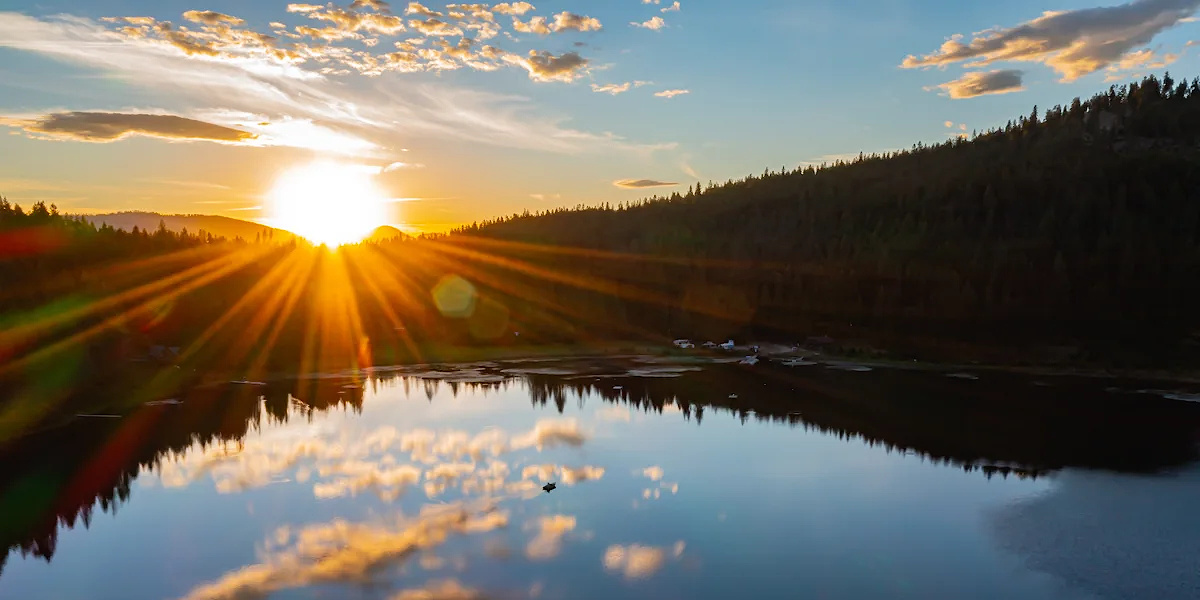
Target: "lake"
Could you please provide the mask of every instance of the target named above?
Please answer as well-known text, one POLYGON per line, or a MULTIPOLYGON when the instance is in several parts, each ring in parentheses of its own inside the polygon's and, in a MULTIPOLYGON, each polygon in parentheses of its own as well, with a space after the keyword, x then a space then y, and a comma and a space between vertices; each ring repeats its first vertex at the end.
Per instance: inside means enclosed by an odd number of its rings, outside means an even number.
POLYGON ((864 367, 846 363, 748 366, 703 360, 626 357, 376 369, 367 372, 203 387, 121 417, 86 417, 6 448, 0 466, 0 535, 8 554, 0 563, 0 599, 282 599, 337 598, 396 600, 479 598, 1200 598, 1200 467, 1196 466, 1200 411, 1193 391, 1163 384, 981 372, 949 373, 864 367))

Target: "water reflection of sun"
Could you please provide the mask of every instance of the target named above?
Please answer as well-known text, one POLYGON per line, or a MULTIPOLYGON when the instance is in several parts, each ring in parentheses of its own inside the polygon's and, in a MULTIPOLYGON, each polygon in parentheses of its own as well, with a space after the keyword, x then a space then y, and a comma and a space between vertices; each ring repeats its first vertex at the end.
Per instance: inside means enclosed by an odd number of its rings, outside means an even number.
POLYGON ((387 223, 388 217, 388 200, 375 183, 370 169, 362 166, 327 162, 317 162, 287 171, 278 179, 269 195, 269 224, 299 235, 315 243, 333 246, 361 241, 370 235, 374 229, 387 223))

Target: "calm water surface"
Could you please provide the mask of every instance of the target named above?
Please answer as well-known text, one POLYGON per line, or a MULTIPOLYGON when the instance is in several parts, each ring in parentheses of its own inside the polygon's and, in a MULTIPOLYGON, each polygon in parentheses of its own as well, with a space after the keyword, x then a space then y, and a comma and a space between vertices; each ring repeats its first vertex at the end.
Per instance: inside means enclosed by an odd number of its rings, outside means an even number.
POLYGON ((482 364, 443 370, 381 369, 359 379, 331 376, 263 385, 239 384, 194 390, 177 404, 152 406, 120 419, 90 418, 7 450, 0 468, 0 534, 9 551, 0 571, 0 599, 172 599, 341 598, 399 600, 466 598, 1200 598, 1200 469, 1194 466, 1200 404, 1162 398, 1185 390, 1146 390, 1134 383, 1025 378, 980 372, 977 377, 819 365, 666 364, 652 358, 616 361, 549 361, 482 364))

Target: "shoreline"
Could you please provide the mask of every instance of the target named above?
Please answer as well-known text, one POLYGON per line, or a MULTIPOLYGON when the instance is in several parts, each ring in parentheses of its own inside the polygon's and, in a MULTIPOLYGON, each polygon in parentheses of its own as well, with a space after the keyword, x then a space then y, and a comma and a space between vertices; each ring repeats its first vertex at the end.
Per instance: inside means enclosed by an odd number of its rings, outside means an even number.
MULTIPOLYGON (((629 341, 596 342, 595 343, 489 347, 435 345, 430 347, 420 360, 400 361, 375 364, 357 370, 364 372, 375 369, 449 366, 483 362, 601 358, 624 356, 651 356, 681 358, 730 359, 749 354, 748 346, 738 346, 732 351, 703 349, 682 350, 669 344, 629 341)), ((795 351, 762 353, 759 358, 782 360, 801 358, 823 363, 849 363, 869 367, 951 373, 978 371, 1054 377, 1073 377, 1099 379, 1122 379, 1194 384, 1200 385, 1200 368, 1158 369, 1116 368, 1075 364, 1019 364, 999 362, 959 362, 915 359, 911 360, 860 356, 853 352, 801 350, 795 351)), ((354 369, 335 369, 300 373, 284 370, 262 372, 260 380, 283 380, 318 376, 323 374, 349 372, 354 369)), ((232 381, 233 371, 214 371, 202 377, 207 385, 232 381)))
MULTIPOLYGON (((595 342, 597 343, 490 347, 432 345, 421 349, 419 360, 395 361, 358 368, 327 369, 300 373, 283 369, 267 370, 257 374, 250 374, 233 369, 215 369, 195 374, 195 379, 180 379, 171 391, 146 400, 131 402, 105 402, 74 406, 28 430, 1 440, 0 444, 8 444, 25 437, 61 427, 87 414, 106 413, 124 415, 134 411, 151 401, 167 399, 180 390, 213 387, 236 382, 267 383, 338 375, 347 377, 368 376, 373 369, 431 368, 467 365, 474 363, 575 359, 610 359, 618 357, 647 356, 699 361, 736 359, 749 353, 747 346, 739 346, 730 351, 703 349, 682 350, 671 345, 631 341, 595 342)), ((1200 385, 1200 369, 1119 369, 1066 364, 1027 365, 992 362, 946 362, 858 356, 855 352, 788 350, 760 354, 761 359, 773 361, 804 359, 820 364, 840 363, 877 369, 893 369, 950 375, 955 374, 1003 373, 1012 375, 1143 381, 1149 383, 1200 385)), ((162 372, 172 365, 163 365, 156 372, 162 372)))

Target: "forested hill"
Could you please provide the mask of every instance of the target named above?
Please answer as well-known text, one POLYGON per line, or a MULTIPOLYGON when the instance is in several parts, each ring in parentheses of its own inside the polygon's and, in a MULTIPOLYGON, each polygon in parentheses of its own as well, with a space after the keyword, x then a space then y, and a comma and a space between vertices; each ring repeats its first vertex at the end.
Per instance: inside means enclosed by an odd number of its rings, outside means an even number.
POLYGON ((87 215, 83 217, 98 226, 107 225, 120 230, 131 231, 135 226, 141 230, 155 231, 161 222, 169 230, 177 233, 185 231, 193 232, 204 231, 216 237, 223 237, 233 240, 239 237, 250 242, 257 237, 279 241, 292 237, 290 233, 253 222, 223 216, 194 214, 190 215, 166 215, 150 212, 129 211, 109 214, 87 215))
MULTIPOLYGON (((1174 81, 1169 75, 1145 80, 1018 118, 1004 126, 972 137, 829 165, 763 174, 616 207, 582 207, 509 217, 464 227, 450 237, 464 243, 485 238, 561 248, 567 246, 652 257, 689 257, 683 264, 652 261, 571 258, 579 268, 650 285, 687 305, 685 298, 705 297, 707 313, 736 312, 748 326, 783 331, 809 332, 820 323, 857 323, 968 335, 963 323, 1016 337, 1141 336, 1185 336, 1197 327, 1200 275, 1200 80, 1174 81)), ((683 334, 689 320, 672 321, 683 334)), ((544 253, 542 260, 569 265, 544 253)))

